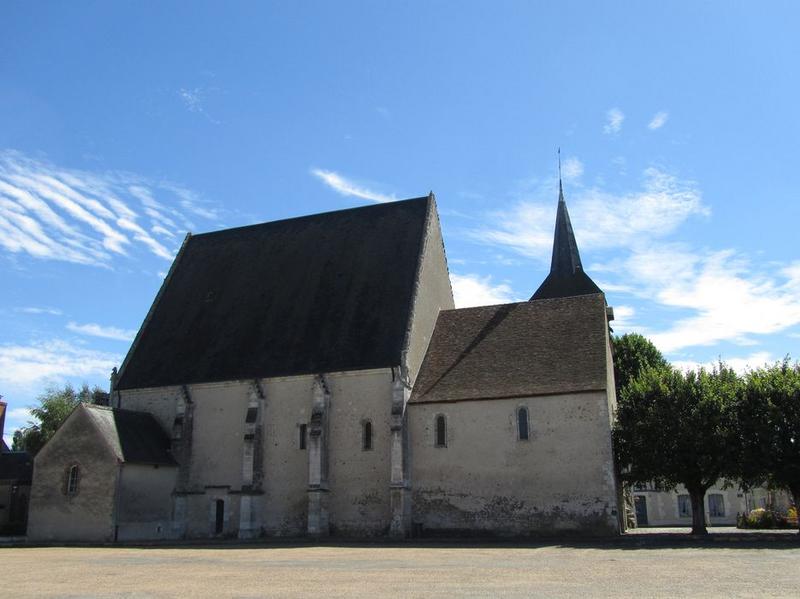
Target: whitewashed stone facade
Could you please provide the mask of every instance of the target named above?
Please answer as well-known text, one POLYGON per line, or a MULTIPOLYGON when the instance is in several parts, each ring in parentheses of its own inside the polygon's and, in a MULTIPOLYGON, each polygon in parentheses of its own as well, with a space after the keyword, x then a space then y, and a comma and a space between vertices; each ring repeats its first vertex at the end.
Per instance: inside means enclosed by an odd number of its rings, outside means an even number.
MULTIPOLYGON (((43 451, 32 539, 130 539, 289 536, 409 536, 414 532, 462 532, 482 534, 618 533, 617 490, 610 444, 610 414, 614 404, 605 303, 596 287, 580 298, 529 303, 539 316, 557 312, 565 323, 576 314, 593 328, 569 366, 542 388, 506 372, 521 393, 505 395, 475 371, 460 382, 469 387, 473 376, 478 392, 442 406, 416 387, 420 373, 431 370, 443 311, 456 314, 435 202, 431 197, 302 218, 187 238, 119 373, 112 376, 112 408, 151 415, 169 438, 174 466, 151 476, 146 469, 132 464, 121 477, 112 458, 96 456, 108 479, 96 487, 95 523, 81 528, 88 511, 69 507, 53 490, 62 480, 66 461, 87 460, 89 429, 69 425, 43 451), (431 418, 446 412, 451 440, 445 451, 432 445, 431 418), (148 495, 159 506, 112 508, 113 488, 130 497, 148 495), (514 428, 515 410, 524 405, 530 412, 530 439, 520 443, 514 428), (581 310, 591 304, 589 317, 580 317, 581 310), (149 524, 158 521, 158 535, 149 524)), ((549 369, 547 339, 516 340, 506 350, 519 354, 525 343, 539 373, 549 369)))

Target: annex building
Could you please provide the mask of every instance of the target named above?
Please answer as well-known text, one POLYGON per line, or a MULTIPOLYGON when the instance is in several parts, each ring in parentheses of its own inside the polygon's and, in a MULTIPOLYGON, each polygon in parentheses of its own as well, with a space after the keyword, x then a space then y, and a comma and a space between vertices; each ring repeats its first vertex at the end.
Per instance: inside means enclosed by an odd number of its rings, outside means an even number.
POLYGON ((28 534, 32 540, 125 540, 294 535, 397 536, 455 533, 517 535, 564 533, 613 536, 621 531, 620 491, 612 464, 611 423, 615 400, 608 309, 602 292, 583 271, 564 197, 560 192, 550 274, 527 302, 455 310, 434 194, 425 197, 187 236, 122 365, 112 376, 110 407, 80 405, 35 459, 28 534))

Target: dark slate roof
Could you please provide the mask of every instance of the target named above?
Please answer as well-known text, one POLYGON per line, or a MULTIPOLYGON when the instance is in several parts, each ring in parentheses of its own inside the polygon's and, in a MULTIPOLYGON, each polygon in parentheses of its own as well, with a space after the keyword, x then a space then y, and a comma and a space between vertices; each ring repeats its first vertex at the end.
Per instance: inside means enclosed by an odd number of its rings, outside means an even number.
POLYGON ((180 253, 120 372, 117 388, 124 389, 395 366, 399 365, 412 304, 414 285, 428 214, 434 200, 432 196, 338 211, 191 236, 180 253))
POLYGON ((438 402, 516 397, 600 390, 607 388, 606 336, 607 326, 604 295, 599 294, 565 298, 442 311, 439 316, 428 350, 412 393, 411 403, 438 402))
POLYGON ((583 270, 578 249, 560 182, 559 183, 559 196, 550 273, 531 298, 531 300, 546 299, 600 293, 600 289, 583 270))
POLYGON ((29 453, 24 451, 10 452, 0 453, 0 480, 12 480, 22 482, 29 482, 32 480, 33 466, 33 459, 29 453))
POLYGON ((101 434, 115 453, 116 457, 121 461, 126 463, 174 465, 175 461, 170 453, 170 440, 152 415, 147 413, 87 404, 83 404, 101 434))

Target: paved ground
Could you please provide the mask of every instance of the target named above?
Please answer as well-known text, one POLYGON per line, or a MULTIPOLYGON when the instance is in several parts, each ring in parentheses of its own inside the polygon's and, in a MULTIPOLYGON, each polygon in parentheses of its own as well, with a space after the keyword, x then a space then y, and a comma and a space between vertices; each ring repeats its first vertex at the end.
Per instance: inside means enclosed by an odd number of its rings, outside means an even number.
POLYGON ((800 563, 800 539, 785 535, 736 539, 723 535, 704 541, 666 535, 630 537, 610 545, 577 543, 556 545, 421 543, 410 545, 338 545, 206 546, 142 548, 98 547, 0 548, 0 586, 7 597, 77 598, 270 597, 368 598, 395 597, 656 597, 798 597, 800 590, 797 574, 800 563))

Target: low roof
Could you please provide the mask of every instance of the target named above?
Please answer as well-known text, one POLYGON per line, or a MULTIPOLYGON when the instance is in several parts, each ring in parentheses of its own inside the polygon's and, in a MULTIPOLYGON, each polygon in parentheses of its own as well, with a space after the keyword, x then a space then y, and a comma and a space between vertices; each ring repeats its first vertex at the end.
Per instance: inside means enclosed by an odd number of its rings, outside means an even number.
POLYGON ((8 452, 0 453, 0 480, 11 480, 21 482, 29 482, 32 480, 33 464, 33 457, 27 452, 21 450, 16 452, 8 452))
POLYGON ((578 296, 445 311, 440 312, 433 335, 410 399, 410 403, 443 402, 556 394, 607 389, 606 339, 607 327, 604 294, 578 296))
POLYGON ((82 404, 98 430, 113 450, 117 459, 126 463, 176 465, 170 452, 170 440, 153 416, 149 413, 133 411, 89 404, 82 404))
POLYGON ((386 367, 399 365, 411 310, 415 280, 429 211, 434 201, 432 196, 326 213, 191 236, 185 244, 121 370, 116 388, 124 389, 386 367))

